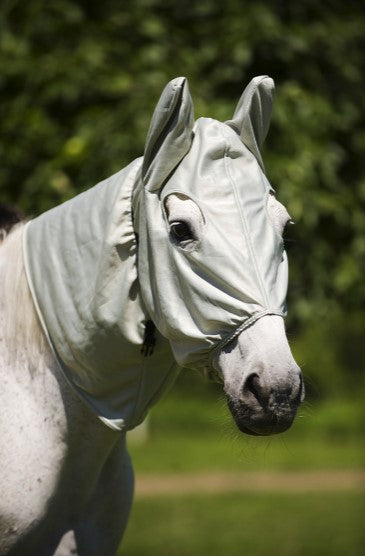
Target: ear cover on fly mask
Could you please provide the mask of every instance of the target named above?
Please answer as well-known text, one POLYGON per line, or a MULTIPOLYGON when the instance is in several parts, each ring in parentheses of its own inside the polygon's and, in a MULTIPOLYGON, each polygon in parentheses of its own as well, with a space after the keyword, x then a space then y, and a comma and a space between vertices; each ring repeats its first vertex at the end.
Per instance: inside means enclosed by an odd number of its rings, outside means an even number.
POLYGON ((162 93, 154 112, 146 139, 142 170, 142 180, 147 190, 151 192, 158 191, 163 183, 177 165, 190 149, 192 138, 192 131, 194 123, 194 110, 187 79, 182 76, 169 82, 162 93))
POLYGON ((272 111, 274 90, 274 82, 269 76, 259 76, 252 79, 244 91, 238 103, 234 114, 232 120, 225 122, 239 134, 243 142, 246 146, 255 156, 263 171, 265 171, 260 151, 268 132, 270 124, 272 111))
POLYGON ((143 183, 135 221, 138 225, 138 274, 142 297, 150 317, 162 335, 168 339, 177 362, 181 365, 209 373, 212 353, 231 340, 263 315, 271 314, 284 316, 286 311, 285 300, 287 288, 287 263, 281 236, 275 231, 267 211, 267 201, 271 191, 271 187, 263 172, 260 148, 268 131, 271 113, 273 81, 266 77, 254 78, 244 92, 231 122, 223 123, 210 118, 199 118, 192 128, 192 105, 185 78, 174 79, 165 89, 154 113, 146 143, 142 177, 143 183), (172 241, 165 201, 170 194, 178 194, 194 200, 204 218, 204 229, 194 249, 186 250, 172 241))

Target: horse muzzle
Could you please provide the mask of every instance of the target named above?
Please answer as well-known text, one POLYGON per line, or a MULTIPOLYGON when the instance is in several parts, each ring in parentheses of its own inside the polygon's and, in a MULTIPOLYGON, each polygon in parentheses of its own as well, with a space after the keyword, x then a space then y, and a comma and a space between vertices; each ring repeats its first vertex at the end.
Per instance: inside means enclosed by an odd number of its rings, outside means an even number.
POLYGON ((236 398, 227 394, 228 405, 235 422, 240 431, 252 435, 271 435, 284 432, 290 427, 295 417, 298 408, 304 397, 304 386, 299 367, 283 385, 276 381, 272 385, 265 377, 255 373, 250 373, 243 382, 240 395, 236 398))
POLYGON ((242 432, 254 435, 269 435, 283 432, 289 428, 293 421, 297 410, 304 397, 304 386, 301 371, 293 357, 286 337, 283 319, 279 316, 273 315, 265 315, 248 328, 241 332, 239 336, 224 347, 213 361, 213 366, 220 374, 223 380, 229 408, 238 427, 242 432))

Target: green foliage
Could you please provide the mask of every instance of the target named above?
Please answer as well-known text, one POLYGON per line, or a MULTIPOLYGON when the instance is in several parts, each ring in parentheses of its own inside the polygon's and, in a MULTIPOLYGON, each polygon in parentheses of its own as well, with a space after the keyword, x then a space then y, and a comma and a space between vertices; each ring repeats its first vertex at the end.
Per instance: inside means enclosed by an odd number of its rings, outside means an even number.
POLYGON ((136 499, 124 540, 119 549, 120 555, 362 555, 365 541, 363 525, 364 503, 363 493, 338 493, 252 494, 248 493, 207 496, 202 495, 143 499, 136 499))
MULTIPOLYGON (((294 330, 305 325, 309 330, 315 321, 337 322, 349 343, 347 347, 350 371, 362 365, 352 359, 352 321, 365 323, 356 313, 365 303, 364 261, 365 245, 364 117, 365 111, 363 54, 365 47, 365 13, 361 2, 336 0, 291 2, 280 0, 228 0, 222 3, 211 0, 137 0, 128 3, 112 0, 100 2, 80 0, 28 0, 3 0, 0 9, 0 113, 2 125, 0 144, 0 194, 2 200, 16 204, 29 214, 37 214, 69 198, 116 171, 141 154, 153 107, 165 83, 177 75, 189 76, 197 116, 208 115, 222 120, 230 118, 243 87, 254 75, 270 74, 277 83, 277 94, 272 126, 264 155, 268 175, 297 225, 289 233, 291 265, 289 300, 290 327, 294 330)), ((332 351, 332 365, 336 365, 337 351, 332 351)))
POLYGON ((311 400, 340 396, 345 397, 357 397, 365 394, 365 378, 364 371, 365 367, 364 334, 364 314, 360 310, 348 315, 344 312, 337 310, 326 317, 312 318, 302 332, 296 335, 292 345, 294 355, 304 374, 307 396, 311 400))

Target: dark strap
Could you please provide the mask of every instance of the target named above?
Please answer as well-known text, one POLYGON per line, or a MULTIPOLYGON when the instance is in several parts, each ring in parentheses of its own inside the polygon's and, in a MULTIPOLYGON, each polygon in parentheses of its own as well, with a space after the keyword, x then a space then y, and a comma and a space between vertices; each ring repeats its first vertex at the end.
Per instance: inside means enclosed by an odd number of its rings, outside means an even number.
POLYGON ((143 344, 141 350, 141 354, 146 357, 152 355, 153 353, 156 342, 155 331, 156 328, 154 324, 150 319, 146 323, 145 328, 144 339, 143 344))

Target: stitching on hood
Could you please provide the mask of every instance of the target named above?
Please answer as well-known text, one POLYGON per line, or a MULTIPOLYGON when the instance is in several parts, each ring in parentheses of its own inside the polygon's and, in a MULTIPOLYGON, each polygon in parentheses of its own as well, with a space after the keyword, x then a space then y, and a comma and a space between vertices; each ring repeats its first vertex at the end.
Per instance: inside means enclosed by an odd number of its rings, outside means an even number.
POLYGON ((245 216, 241 205, 236 186, 235 181, 230 170, 230 158, 228 154, 228 145, 226 151, 224 155, 224 165, 233 190, 236 202, 246 238, 250 253, 251 258, 255 272, 257 277, 260 290, 266 307, 269 307, 269 302, 266 290, 263 283, 262 279, 261 274, 258 267, 254 249, 245 216))

